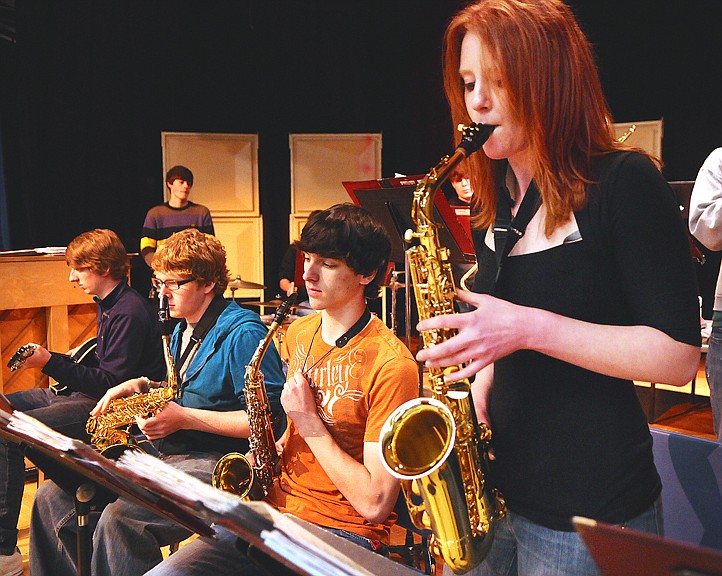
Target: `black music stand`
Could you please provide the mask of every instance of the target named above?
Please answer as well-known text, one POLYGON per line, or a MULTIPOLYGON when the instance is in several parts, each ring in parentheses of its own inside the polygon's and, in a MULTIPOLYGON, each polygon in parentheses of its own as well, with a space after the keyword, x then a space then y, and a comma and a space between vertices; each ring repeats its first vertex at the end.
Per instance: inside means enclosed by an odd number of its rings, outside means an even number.
POLYGON ((678 542, 635 530, 611 525, 576 516, 573 520, 574 528, 580 535, 595 562, 604 576, 627 576, 631 574, 638 576, 722 576, 722 553, 718 551, 678 542))
POLYGON ((90 575, 90 559, 92 551, 92 534, 87 523, 87 517, 93 505, 112 502, 120 496, 124 497, 174 521, 191 531, 206 536, 211 536, 215 533, 209 524, 176 504, 136 484, 132 478, 114 462, 102 456, 92 447, 82 442, 60 434, 21 412, 9 413, 0 409, 0 437, 24 447, 29 458, 74 498, 78 524, 78 576, 90 575))
MULTIPOLYGON (((155 457, 143 453, 123 455, 117 463, 102 456, 89 445, 56 432, 27 415, 16 411, 12 415, 0 410, 0 436, 27 448, 32 457, 42 461, 43 470, 52 469, 53 480, 70 492, 75 491, 79 514, 85 514, 100 492, 102 498, 124 497, 172 520, 200 535, 208 537, 216 534, 209 522, 223 526, 236 535, 248 556, 275 575, 317 576, 320 572, 314 567, 330 558, 339 569, 332 573, 372 576, 413 576, 414 571, 302 521, 289 517, 284 519, 285 530, 277 526, 277 521, 262 513, 258 507, 271 508, 262 502, 253 507, 233 495, 221 492, 193 477, 171 467, 155 457), (144 477, 133 464, 129 468, 122 465, 123 459, 133 456, 151 461, 149 472, 144 477), (313 547, 293 545, 292 537, 295 532, 311 539, 326 551, 319 551, 313 547), (163 482, 171 472, 184 480, 171 490, 163 482), (225 507, 220 511, 207 504, 211 500, 221 501, 225 507), (305 563, 294 555, 295 551, 305 552, 305 563), (351 563, 346 570, 345 562, 351 563)), ((89 575, 90 539, 81 544, 79 536, 78 576, 89 575)))
MULTIPOLYGON (((416 229, 411 217, 413 195, 417 185, 425 176, 409 176, 411 177, 392 178, 362 181, 341 182, 354 203, 368 210, 380 221, 391 237, 391 261, 403 264, 406 247, 404 236, 407 229, 416 229)), ((436 222, 439 226, 439 242, 450 250, 450 260, 458 262, 474 262, 475 254, 473 243, 459 221, 442 191, 438 190, 434 197, 434 214, 436 222)))

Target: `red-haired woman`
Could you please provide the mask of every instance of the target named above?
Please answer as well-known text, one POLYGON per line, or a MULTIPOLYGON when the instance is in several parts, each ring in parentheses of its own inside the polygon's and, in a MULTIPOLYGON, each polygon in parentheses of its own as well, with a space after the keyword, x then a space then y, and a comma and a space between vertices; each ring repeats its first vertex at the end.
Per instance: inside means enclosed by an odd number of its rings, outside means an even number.
POLYGON ((697 371, 700 351, 699 313, 692 261, 675 197, 652 159, 613 138, 611 117, 603 94, 592 50, 568 6, 558 0, 484 0, 464 8, 448 25, 444 45, 445 84, 454 124, 474 122, 496 126, 482 150, 470 157, 473 225, 481 230, 476 245, 478 266, 473 292, 460 292, 460 299, 477 309, 471 312, 424 320, 418 328, 456 327, 460 334, 417 355, 434 367, 467 363, 456 377, 476 375, 473 388, 477 416, 492 425, 494 458, 489 476, 506 499, 508 514, 498 525, 491 551, 473 574, 573 575, 598 574, 596 566, 572 528, 571 517, 579 515, 655 533, 661 532, 660 480, 654 465, 650 433, 632 380, 685 385, 697 371))

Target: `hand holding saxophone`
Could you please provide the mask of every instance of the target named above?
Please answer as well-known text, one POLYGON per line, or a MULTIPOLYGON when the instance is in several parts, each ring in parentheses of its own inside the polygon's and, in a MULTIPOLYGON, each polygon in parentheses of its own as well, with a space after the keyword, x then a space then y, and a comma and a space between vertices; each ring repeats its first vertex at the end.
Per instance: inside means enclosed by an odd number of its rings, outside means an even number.
POLYGON ((175 432, 186 427, 185 424, 187 413, 187 409, 174 402, 169 402, 156 414, 147 418, 140 416, 136 416, 136 423, 143 434, 150 440, 156 440, 166 437, 175 432))
POLYGON ((533 325, 529 317, 532 310, 488 295, 457 290, 458 299, 476 308, 470 312, 437 316, 422 320, 417 326, 419 331, 426 331, 436 329, 456 329, 458 334, 433 346, 420 350, 416 358, 430 367, 440 367, 465 364, 461 369, 445 376, 447 382, 457 381, 474 375, 497 360, 518 350, 528 348, 527 328, 533 325))
POLYGON ((90 415, 96 417, 107 410, 112 400, 132 396, 133 394, 144 393, 148 391, 150 381, 144 377, 140 377, 127 380, 107 390, 103 397, 99 400, 95 407, 91 410, 90 415))

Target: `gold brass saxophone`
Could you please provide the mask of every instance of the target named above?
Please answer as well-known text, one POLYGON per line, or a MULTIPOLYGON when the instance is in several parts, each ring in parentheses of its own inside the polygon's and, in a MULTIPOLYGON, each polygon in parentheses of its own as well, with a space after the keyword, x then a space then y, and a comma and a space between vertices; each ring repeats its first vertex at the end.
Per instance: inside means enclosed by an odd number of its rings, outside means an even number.
POLYGON ((216 488, 232 493, 247 500, 260 500, 264 498, 277 476, 279 457, 275 444, 270 406, 267 396, 263 373, 260 369, 261 362, 276 332, 290 311, 296 300, 296 294, 292 294, 290 298, 279 306, 267 333, 258 346, 246 368, 244 394, 250 429, 249 448, 256 465, 252 465, 246 456, 237 452, 232 452, 223 456, 217 463, 212 474, 212 485, 216 488))
MULTIPOLYGON (((459 366, 428 369, 433 397, 410 400, 394 411, 384 424, 380 437, 381 460, 390 473, 400 479, 412 522, 417 528, 433 530, 435 550, 455 573, 467 572, 482 561, 492 542, 496 521, 505 514, 505 504, 497 491, 491 489, 485 479, 488 463, 488 448, 491 432, 487 424, 478 424, 472 402, 470 382, 466 379, 453 383, 446 383, 443 376, 458 370, 459 366)), ((480 148, 495 127, 473 124, 468 127, 459 126, 463 133, 459 147, 430 171, 415 189, 411 215, 417 231, 406 231, 407 243, 417 238, 419 243, 406 251, 420 320, 454 312, 455 289, 448 248, 441 246, 433 213, 434 195, 456 164, 480 148)), ((440 329, 422 332, 423 344, 427 347, 451 338, 457 331, 440 329)))
POLYGON ((138 449, 143 450, 143 446, 129 430, 135 422, 137 416, 148 418, 155 415, 163 409, 167 403, 179 397, 179 385, 170 345, 171 324, 167 297, 161 296, 158 314, 161 330, 164 357, 167 371, 167 379, 166 386, 151 389, 146 393, 137 393, 131 396, 112 400, 105 411, 97 416, 91 416, 86 423, 86 431, 90 435, 92 444, 105 456, 115 460, 126 449, 138 449))

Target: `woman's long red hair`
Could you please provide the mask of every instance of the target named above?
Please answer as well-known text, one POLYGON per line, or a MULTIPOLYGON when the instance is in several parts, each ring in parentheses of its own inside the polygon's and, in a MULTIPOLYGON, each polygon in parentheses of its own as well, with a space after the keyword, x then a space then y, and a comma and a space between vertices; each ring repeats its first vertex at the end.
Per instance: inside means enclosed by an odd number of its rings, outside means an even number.
MULTIPOLYGON (((471 122, 464 99, 464 89, 459 73, 461 43, 466 34, 476 34, 491 57, 491 65, 505 87, 510 106, 522 125, 527 127, 529 143, 535 159, 534 178, 547 211, 545 232, 549 234, 585 204, 593 158, 625 147, 614 138, 611 117, 602 89, 592 49, 569 7, 560 0, 482 0, 463 9, 452 19, 445 33, 443 57, 444 85, 454 124, 471 122)), ((474 192, 474 226, 485 228, 493 223, 496 204, 495 171, 500 165, 479 152, 468 159, 474 192)))

